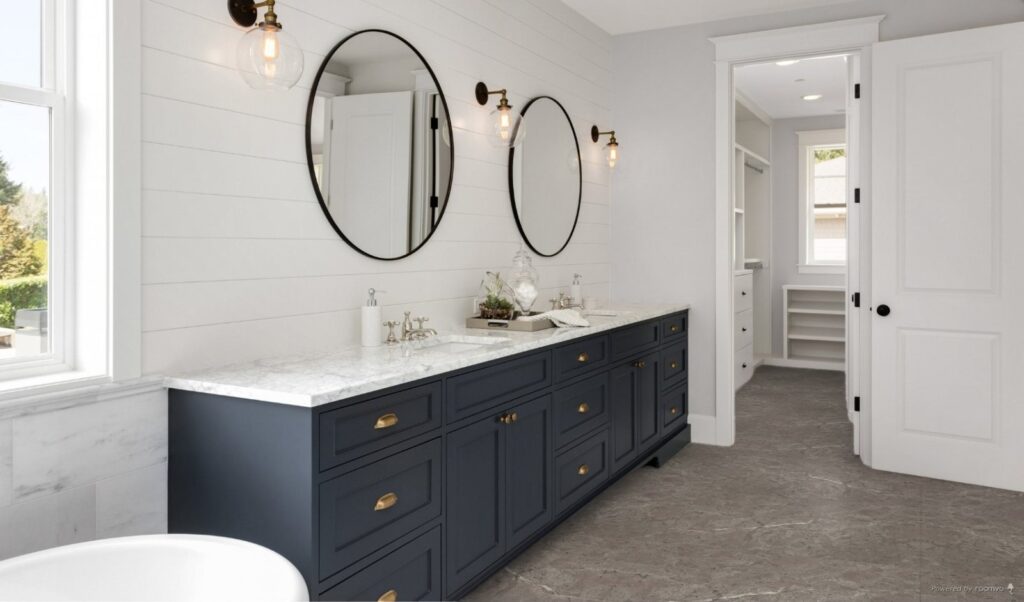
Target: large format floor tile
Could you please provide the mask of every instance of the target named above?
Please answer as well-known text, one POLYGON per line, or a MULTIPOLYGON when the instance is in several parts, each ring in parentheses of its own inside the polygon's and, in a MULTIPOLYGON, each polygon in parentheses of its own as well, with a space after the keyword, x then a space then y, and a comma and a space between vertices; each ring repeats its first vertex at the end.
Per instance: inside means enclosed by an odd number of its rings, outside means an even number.
POLYGON ((762 368, 737 396, 737 442, 730 448, 691 445, 661 469, 641 468, 623 479, 488 580, 469 596, 470 600, 544 601, 721 600, 1015 600, 1004 588, 1011 582, 1024 592, 1024 494, 932 480, 872 470, 852 454, 852 428, 847 419, 843 396, 844 376, 839 373, 762 368))

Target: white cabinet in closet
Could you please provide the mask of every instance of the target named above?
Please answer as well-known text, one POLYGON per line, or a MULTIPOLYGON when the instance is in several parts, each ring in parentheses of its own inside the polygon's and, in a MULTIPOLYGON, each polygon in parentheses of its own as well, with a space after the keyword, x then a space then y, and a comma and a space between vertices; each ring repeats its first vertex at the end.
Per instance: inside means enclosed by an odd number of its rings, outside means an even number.
POLYGON ((846 293, 844 287, 795 285, 783 286, 784 308, 784 356, 795 367, 841 370, 845 370, 846 334, 846 293))
POLYGON ((734 339, 735 359, 734 382, 737 390, 747 383, 752 376, 755 368, 753 347, 754 336, 753 297, 754 287, 752 270, 740 270, 735 272, 734 281, 734 339))

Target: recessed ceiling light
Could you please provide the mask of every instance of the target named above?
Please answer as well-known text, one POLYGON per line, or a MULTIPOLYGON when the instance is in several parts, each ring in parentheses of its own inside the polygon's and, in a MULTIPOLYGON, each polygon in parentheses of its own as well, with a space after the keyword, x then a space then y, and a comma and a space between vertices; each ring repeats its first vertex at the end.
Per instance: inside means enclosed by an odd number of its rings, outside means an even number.
POLYGON ((815 101, 819 100, 824 96, 821 94, 811 94, 801 97, 806 101, 815 101))
POLYGON ((778 61, 777 60, 776 65, 785 67, 786 66, 790 66, 796 64, 801 61, 797 60, 781 60, 783 61, 778 61))

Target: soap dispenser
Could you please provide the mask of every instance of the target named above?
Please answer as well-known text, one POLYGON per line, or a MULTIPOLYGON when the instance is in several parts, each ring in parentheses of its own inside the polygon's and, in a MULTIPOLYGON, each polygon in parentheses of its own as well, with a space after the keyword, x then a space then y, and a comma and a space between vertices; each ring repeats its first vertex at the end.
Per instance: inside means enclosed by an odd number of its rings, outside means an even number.
POLYGON ((582 297, 581 275, 577 272, 574 276, 570 291, 571 302, 578 306, 582 306, 583 302, 582 297))
POLYGON ((362 307, 361 318, 361 341, 363 347, 377 347, 381 345, 383 340, 382 321, 382 307, 379 305, 375 295, 377 291, 373 288, 368 289, 368 298, 366 304, 362 307))

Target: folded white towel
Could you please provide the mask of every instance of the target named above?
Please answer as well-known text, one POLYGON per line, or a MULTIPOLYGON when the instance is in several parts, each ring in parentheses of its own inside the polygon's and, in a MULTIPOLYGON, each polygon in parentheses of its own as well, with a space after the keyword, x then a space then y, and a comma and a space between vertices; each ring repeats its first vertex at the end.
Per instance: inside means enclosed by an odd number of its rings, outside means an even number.
POLYGON ((533 321, 547 319, 554 323, 558 327, 583 327, 590 326, 590 323, 577 311, 573 309, 559 309, 529 316, 520 316, 518 320, 533 321))

